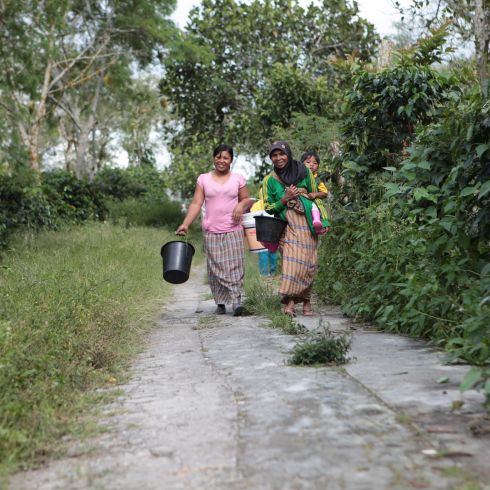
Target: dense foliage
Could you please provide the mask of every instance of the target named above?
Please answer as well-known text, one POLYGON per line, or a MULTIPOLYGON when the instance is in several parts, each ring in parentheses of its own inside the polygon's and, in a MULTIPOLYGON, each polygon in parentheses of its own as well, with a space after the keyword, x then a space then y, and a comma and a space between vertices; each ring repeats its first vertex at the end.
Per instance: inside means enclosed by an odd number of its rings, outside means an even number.
POLYGON ((64 225, 71 224, 78 224, 89 219, 105 219, 107 209, 103 200, 103 196, 99 191, 86 181, 77 179, 71 174, 61 171, 48 172, 43 174, 40 181, 35 173, 27 168, 10 175, 0 175, 0 200, 2 204, 0 211, 0 246, 5 246, 9 237, 14 231, 23 230, 57 229, 64 225))
POLYGON ((349 143, 346 147, 347 157, 351 156, 355 163, 357 171, 368 172, 379 170, 394 163, 404 146, 409 144, 417 126, 427 124, 434 119, 435 109, 444 97, 448 96, 446 89, 458 90, 455 85, 450 86, 450 81, 444 76, 427 66, 407 65, 400 65, 375 73, 361 71, 355 76, 353 89, 348 93, 342 130, 345 141, 349 143))
POLYGON ((459 96, 461 79, 458 79, 449 72, 437 70, 431 65, 435 62, 440 62, 444 53, 441 46, 445 43, 446 30, 442 28, 434 32, 432 37, 421 39, 416 46, 407 51, 393 54, 394 60, 392 64, 378 71, 356 65, 352 67, 352 86, 346 91, 341 124, 343 147, 343 156, 339 163, 353 182, 358 184, 356 190, 361 197, 369 195, 368 184, 370 176, 377 176, 384 168, 396 165, 402 155, 413 140, 417 129, 430 123, 436 119, 438 107, 446 100, 459 96))
POLYGON ((0 200, 2 204, 0 211, 0 247, 4 247, 12 233, 21 230, 59 229, 67 225, 76 225, 91 220, 103 220, 110 218, 114 221, 125 225, 158 226, 176 227, 181 221, 183 216, 181 206, 167 195, 167 187, 163 174, 151 166, 125 169, 105 169, 91 182, 86 179, 78 179, 71 173, 60 170, 44 172, 40 175, 26 167, 10 175, 0 173, 0 200))
POLYGON ((348 196, 348 206, 336 206, 334 233, 323 242, 318 290, 325 299, 341 303, 346 313, 376 323, 386 329, 432 339, 449 350, 448 360, 463 359, 474 365, 462 388, 479 387, 490 398, 490 226, 490 124, 488 94, 472 84, 445 77, 440 84, 441 76, 428 66, 401 64, 377 73, 363 72, 357 73, 352 91, 347 96, 350 105, 355 100, 357 112, 343 127, 344 159, 339 162, 344 168, 345 184, 337 192, 348 196), (364 98, 358 92, 363 82, 369 87, 364 98), (392 106, 392 97, 402 97, 405 92, 409 96, 392 106), (372 116, 362 123, 364 115, 372 116))

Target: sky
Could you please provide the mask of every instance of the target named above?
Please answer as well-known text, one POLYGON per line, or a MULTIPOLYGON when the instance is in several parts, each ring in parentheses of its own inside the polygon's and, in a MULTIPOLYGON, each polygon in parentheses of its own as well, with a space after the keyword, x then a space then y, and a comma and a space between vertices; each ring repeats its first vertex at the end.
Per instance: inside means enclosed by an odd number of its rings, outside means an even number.
MULTIPOLYGON (((394 0, 357 0, 359 7, 361 16, 374 24, 379 34, 383 36, 394 32, 393 23, 400 19, 400 15, 393 6, 394 0)), ((172 17, 174 21, 179 27, 184 28, 187 22, 187 15, 191 8, 199 4, 200 0, 177 0, 177 7, 172 17)), ((410 4, 411 0, 400 0, 401 6, 406 6, 410 4)), ((305 6, 311 3, 311 0, 299 0, 305 6)))

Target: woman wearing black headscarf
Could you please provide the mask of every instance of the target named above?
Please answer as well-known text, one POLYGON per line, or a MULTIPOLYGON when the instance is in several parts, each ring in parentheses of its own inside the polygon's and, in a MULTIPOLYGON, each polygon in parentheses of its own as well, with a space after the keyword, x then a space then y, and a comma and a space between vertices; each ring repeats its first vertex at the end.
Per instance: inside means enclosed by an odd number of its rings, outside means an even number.
POLYGON ((313 225, 311 211, 313 201, 319 208, 323 227, 327 228, 329 224, 325 207, 320 199, 311 199, 309 194, 318 192, 316 181, 312 173, 304 164, 294 160, 289 145, 283 141, 274 141, 269 149, 269 155, 274 166, 273 171, 266 176, 262 184, 262 189, 265 211, 287 221, 287 225, 280 242, 280 249, 282 256, 282 274, 279 292, 281 296, 281 302, 285 305, 283 311, 286 315, 295 316, 295 303, 303 303, 303 314, 307 316, 314 315, 311 306, 311 291, 313 282, 317 269, 318 235, 313 225))

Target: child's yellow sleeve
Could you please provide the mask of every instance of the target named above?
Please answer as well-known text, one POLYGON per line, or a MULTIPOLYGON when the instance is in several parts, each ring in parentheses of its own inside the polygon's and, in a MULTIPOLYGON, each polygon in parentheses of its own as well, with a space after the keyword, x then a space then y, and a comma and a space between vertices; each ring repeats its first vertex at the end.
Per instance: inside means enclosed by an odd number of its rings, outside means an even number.
POLYGON ((252 212, 264 210, 264 203, 262 199, 259 200, 253 204, 250 210, 252 212))
POLYGON ((318 185, 318 191, 321 192, 328 193, 328 190, 326 186, 323 182, 320 182, 318 185))

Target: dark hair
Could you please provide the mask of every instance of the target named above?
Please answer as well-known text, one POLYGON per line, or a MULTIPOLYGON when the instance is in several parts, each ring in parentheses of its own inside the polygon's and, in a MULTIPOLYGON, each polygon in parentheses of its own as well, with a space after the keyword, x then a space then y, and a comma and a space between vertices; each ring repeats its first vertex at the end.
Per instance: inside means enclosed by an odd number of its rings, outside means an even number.
POLYGON ((300 162, 304 163, 304 161, 310 157, 314 157, 319 165, 320 163, 320 158, 317 152, 315 151, 308 151, 302 154, 300 162))
POLYGON ((233 149, 231 146, 224 144, 219 144, 213 151, 213 157, 215 157, 221 153, 221 152, 225 151, 229 153, 232 159, 232 161, 234 156, 233 149))

